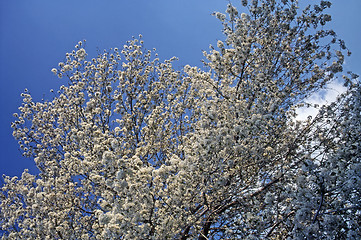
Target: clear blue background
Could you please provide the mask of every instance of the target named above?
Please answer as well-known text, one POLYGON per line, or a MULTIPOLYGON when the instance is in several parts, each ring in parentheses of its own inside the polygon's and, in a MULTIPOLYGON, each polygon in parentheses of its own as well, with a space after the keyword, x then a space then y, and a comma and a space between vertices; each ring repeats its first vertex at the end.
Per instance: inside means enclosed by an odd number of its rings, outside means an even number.
MULTIPOLYGON (((65 58, 65 53, 72 51, 76 43, 80 40, 87 39, 86 48, 91 57, 95 56, 97 49, 101 50, 113 47, 120 47, 133 36, 143 35, 146 47, 150 49, 154 47, 158 50, 159 55, 162 60, 175 56, 180 58, 176 66, 180 67, 187 64, 201 66, 200 61, 203 57, 201 50, 208 50, 209 43, 215 45, 218 39, 224 39, 221 31, 222 27, 218 20, 210 14, 215 11, 224 12, 229 1, 223 0, 68 0, 0 0, 0 130, 0 175, 4 174, 12 176, 21 174, 24 168, 29 168, 32 173, 37 172, 31 159, 23 158, 18 148, 17 140, 13 139, 10 124, 14 119, 12 115, 22 103, 20 95, 26 87, 36 101, 49 95, 49 90, 58 88, 66 80, 58 79, 49 71, 65 58)), ((334 18, 330 25, 344 40, 353 53, 352 57, 346 59, 346 70, 351 70, 357 73, 361 73, 361 49, 360 45, 361 33, 361 22, 360 18, 361 0, 335 0, 330 12, 334 18)), ((240 1, 232 1, 238 6, 240 1)), ((313 3, 313 1, 299 1, 313 3)))

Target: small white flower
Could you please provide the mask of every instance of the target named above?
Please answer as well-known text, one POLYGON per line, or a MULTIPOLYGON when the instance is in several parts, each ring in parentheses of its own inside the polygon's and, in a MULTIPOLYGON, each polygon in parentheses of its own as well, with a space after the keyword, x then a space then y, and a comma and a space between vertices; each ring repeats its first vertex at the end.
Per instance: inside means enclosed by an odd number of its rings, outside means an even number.
POLYGON ((76 50, 76 54, 79 60, 81 60, 85 59, 86 53, 85 49, 83 48, 79 49, 77 52, 76 50))
POLYGON ((119 170, 116 175, 116 177, 119 181, 120 180, 125 178, 125 172, 123 170, 119 170))
POLYGON ((217 45, 218 48, 224 48, 224 45, 222 41, 218 40, 217 45))
POLYGON ((243 20, 248 20, 249 19, 249 15, 245 13, 243 13, 242 12, 241 17, 243 20))

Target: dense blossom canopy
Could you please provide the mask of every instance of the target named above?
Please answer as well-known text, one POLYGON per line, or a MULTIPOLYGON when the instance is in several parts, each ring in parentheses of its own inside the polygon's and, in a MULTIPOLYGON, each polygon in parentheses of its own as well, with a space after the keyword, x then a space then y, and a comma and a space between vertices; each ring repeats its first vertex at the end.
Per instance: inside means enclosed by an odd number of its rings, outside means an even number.
POLYGON ((13 133, 25 155, 34 160, 40 172, 35 176, 25 170, 21 177, 7 177, 0 193, 0 234, 5 239, 273 239, 359 239, 361 235, 361 138, 361 89, 354 74, 343 75, 343 81, 349 89, 332 104, 320 107, 317 116, 303 120, 296 120, 296 110, 305 104, 308 97, 342 74, 346 46, 326 24, 332 18, 323 11, 332 5, 328 0, 301 10, 296 0, 242 0, 239 9, 229 3, 226 13, 213 13, 222 22, 225 39, 205 53, 204 68, 187 66, 181 71, 173 70, 172 59, 161 62, 154 51, 144 49, 142 35, 129 41, 121 49, 113 48, 89 60, 82 41, 52 72, 67 82, 57 91, 53 91, 53 100, 36 102, 26 90, 22 95, 23 103, 13 125, 13 133))

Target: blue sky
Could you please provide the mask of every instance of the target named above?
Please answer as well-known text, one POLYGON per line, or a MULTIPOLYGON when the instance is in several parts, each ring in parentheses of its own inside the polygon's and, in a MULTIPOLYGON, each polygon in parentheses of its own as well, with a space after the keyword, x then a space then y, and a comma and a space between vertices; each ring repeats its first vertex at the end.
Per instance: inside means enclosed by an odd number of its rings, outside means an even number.
MULTIPOLYGON (((222 40, 221 25, 217 19, 210 14, 215 11, 224 12, 228 1, 223 0, 83 0, 0 0, 0 110, 0 175, 4 174, 12 176, 21 174, 24 168, 29 168, 31 172, 36 173, 32 160, 22 157, 16 141, 12 136, 11 122, 15 119, 11 116, 21 104, 20 94, 27 87, 35 100, 50 96, 49 89, 56 89, 67 82, 56 77, 49 71, 65 58, 65 53, 71 51, 78 41, 87 39, 86 48, 89 55, 95 56, 97 49, 101 50, 113 47, 120 47, 133 36, 143 35, 146 47, 150 49, 155 47, 163 60, 176 55, 179 59, 177 66, 180 67, 187 64, 201 66, 200 61, 203 57, 201 50, 208 50, 209 43, 216 45, 217 40, 222 40)), ((330 12, 334 18, 330 26, 345 40, 353 55, 346 59, 346 70, 351 70, 357 73, 361 73, 361 21, 359 14, 361 7, 361 0, 336 0, 330 12)))

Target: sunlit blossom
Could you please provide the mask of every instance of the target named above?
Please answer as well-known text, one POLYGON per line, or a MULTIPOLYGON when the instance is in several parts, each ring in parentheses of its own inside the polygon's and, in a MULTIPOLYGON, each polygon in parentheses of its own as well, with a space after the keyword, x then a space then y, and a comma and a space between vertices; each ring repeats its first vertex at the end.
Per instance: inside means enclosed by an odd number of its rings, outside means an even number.
POLYGON ((4 184, 0 193, 0 235, 5 239, 330 239, 360 239, 361 205, 361 138, 361 89, 355 74, 344 74, 343 79, 347 88, 344 94, 328 105, 318 107, 318 114, 305 120, 298 119, 296 110, 307 103, 308 97, 342 74, 346 47, 344 42, 336 39, 335 33, 326 29, 331 18, 323 13, 330 5, 330 1, 321 1, 319 5, 301 11, 295 0, 241 0, 241 9, 248 12, 239 14, 237 7, 229 3, 226 12, 213 14, 222 22, 225 37, 208 51, 204 51, 204 69, 187 65, 181 70, 175 70, 172 64, 177 58, 161 61, 155 52, 145 49, 141 35, 125 43, 120 52, 115 48, 88 59, 83 40, 51 72, 67 79, 58 91, 53 91, 49 100, 35 101, 26 89, 21 95, 23 101, 12 125, 13 133, 24 155, 34 160, 41 173, 33 176, 26 169, 20 177, 4 177, 4 184))

